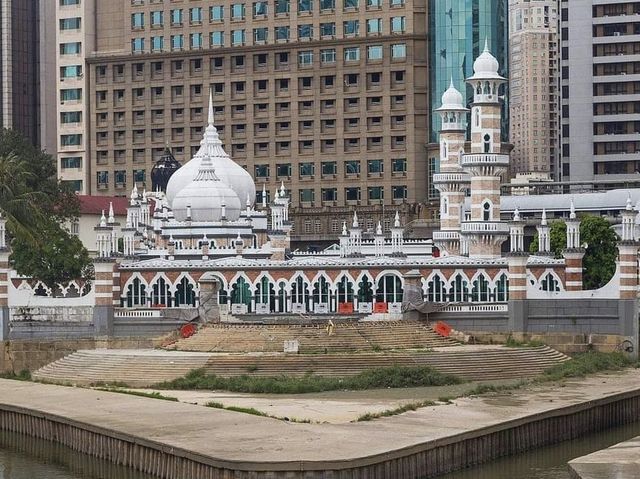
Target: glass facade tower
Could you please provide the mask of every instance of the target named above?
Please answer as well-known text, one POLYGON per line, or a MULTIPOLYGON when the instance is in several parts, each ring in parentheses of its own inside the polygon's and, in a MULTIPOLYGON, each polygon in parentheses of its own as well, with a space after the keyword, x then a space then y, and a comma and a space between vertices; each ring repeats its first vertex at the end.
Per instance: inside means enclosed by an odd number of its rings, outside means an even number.
MULTIPOLYGON (((455 87, 461 92, 466 92, 466 97, 469 103, 473 96, 473 92, 465 83, 465 79, 473 75, 473 61, 484 49, 485 38, 488 42, 490 50, 500 63, 500 74, 508 79, 508 15, 507 0, 429 0, 429 23, 430 57, 429 61, 431 102, 430 142, 438 142, 438 133, 440 129, 440 117, 432 111, 439 106, 442 94, 448 87, 452 77, 455 87)), ((503 135, 506 139, 508 123, 507 108, 503 106, 503 135)))

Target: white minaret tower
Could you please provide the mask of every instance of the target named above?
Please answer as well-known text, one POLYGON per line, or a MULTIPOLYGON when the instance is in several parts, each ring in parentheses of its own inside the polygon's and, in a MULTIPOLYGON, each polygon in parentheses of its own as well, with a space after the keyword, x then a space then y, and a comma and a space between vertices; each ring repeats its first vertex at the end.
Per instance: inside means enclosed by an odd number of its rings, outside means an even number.
POLYGON ((498 74, 499 64, 495 57, 489 52, 487 43, 485 49, 474 63, 474 75, 467 80, 474 92, 474 100, 471 111, 471 152, 462 156, 461 166, 471 174, 471 220, 462 224, 462 232, 468 240, 470 257, 499 257, 501 253, 501 245, 509 236, 509 225, 500 221, 500 184, 509 167, 509 155, 502 153, 501 136, 501 104, 499 96, 499 89, 507 80, 498 74))
POLYGON ((460 163, 461 157, 464 153, 466 129, 466 118, 468 110, 464 105, 463 95, 455 88, 451 79, 451 84, 442 96, 442 105, 436 110, 442 118, 442 128, 440 132, 440 172, 434 175, 433 184, 440 192, 440 231, 434 232, 433 238, 435 244, 441 251, 443 255, 460 255, 460 229, 465 192, 470 187, 470 175, 463 170, 460 163))
POLYGON ((541 222, 539 226, 537 226, 538 234, 538 254, 542 256, 550 255, 551 248, 550 245, 550 231, 547 220, 546 209, 543 209, 542 214, 541 222))

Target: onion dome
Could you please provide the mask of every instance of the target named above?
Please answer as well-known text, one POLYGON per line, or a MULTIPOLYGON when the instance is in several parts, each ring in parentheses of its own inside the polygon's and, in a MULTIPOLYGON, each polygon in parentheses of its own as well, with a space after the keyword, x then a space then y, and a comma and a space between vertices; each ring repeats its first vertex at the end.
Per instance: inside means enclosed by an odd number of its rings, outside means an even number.
POLYGON ((240 199, 249 196, 252 207, 255 200, 256 194, 255 184, 250 174, 230 158, 223 148, 217 130, 214 125, 213 103, 211 93, 210 95, 208 117, 208 124, 201 142, 201 147, 192 160, 188 162, 174 173, 169 180, 166 191, 167 198, 173 209, 173 202, 179 192, 192 182, 198 173, 204 157, 209 157, 212 163, 218 178, 232 189, 240 199))
POLYGON ((168 146, 167 146, 164 153, 157 162, 156 162, 151 171, 152 189, 153 192, 162 191, 166 191, 169 180, 174 173, 181 168, 181 164, 176 160, 168 146))
POLYGON ((472 79, 502 79, 498 72, 499 68, 499 62, 490 52, 488 46, 488 41, 485 39, 485 46, 484 50, 476 59, 473 65, 474 73, 472 79))
POLYGON ((242 206, 239 197, 226 183, 220 180, 216 174, 215 169, 210 158, 206 155, 202 159, 197 176, 193 181, 177 193, 173 201, 173 211, 176 221, 185 221, 189 219, 195 222, 217 222, 224 218, 234 222, 239 219, 242 206))
POLYGON ((464 100, 463 96, 455 87, 452 78, 448 89, 443 93, 441 101, 442 105, 435 111, 457 111, 466 110, 464 104, 464 100))

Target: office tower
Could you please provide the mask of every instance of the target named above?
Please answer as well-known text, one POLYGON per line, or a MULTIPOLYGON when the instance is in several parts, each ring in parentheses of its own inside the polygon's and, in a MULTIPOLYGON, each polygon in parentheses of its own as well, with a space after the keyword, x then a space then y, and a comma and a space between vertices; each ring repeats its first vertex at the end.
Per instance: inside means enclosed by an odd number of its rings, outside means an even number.
MULTIPOLYGON (((447 90, 452 78, 454 87, 464 95, 466 105, 473 101, 473 91, 464 81, 473 75, 473 62, 482 52, 487 40, 489 49, 500 63, 500 74, 504 77, 508 77, 508 52, 507 47, 508 33, 507 0, 430 0, 428 16, 429 26, 428 33, 429 37, 430 105, 438 105, 443 91, 447 90)), ((437 143, 441 124, 440 117, 432 108, 430 114, 430 143, 437 143)), ((507 116, 503 110, 503 139, 505 139, 508 125, 507 116)))
POLYGON ((57 86, 57 155, 59 176, 63 181, 68 183, 80 194, 90 194, 90 188, 87 179, 91 171, 90 156, 88 148, 90 131, 88 118, 91 94, 88 88, 85 73, 85 59, 93 51, 95 44, 95 28, 96 0, 59 0, 56 4, 56 50, 57 54, 55 79, 57 86))
MULTIPOLYGON (((127 0, 96 3, 95 47, 81 50, 86 59, 86 82, 73 79, 74 103, 90 107, 90 119, 77 110, 71 120, 86 122, 86 137, 71 136, 63 147, 82 162, 80 147, 87 147, 90 160, 85 172, 87 194, 128 194, 135 182, 140 187, 151 187, 150 170, 169 144, 175 157, 184 164, 197 151, 206 121, 206 103, 210 88, 214 94, 215 122, 229 154, 253 175, 258 185, 258 200, 261 204, 262 184, 271 195, 283 181, 291 195, 294 238, 320 240, 340 234, 342 222, 358 208, 365 231, 380 221, 389 229, 396 209, 400 209, 403 224, 420 215, 427 188, 425 150, 428 123, 426 9, 424 0, 287 0, 245 2, 237 0, 216 3, 198 0, 162 2, 127 0)), ((86 0, 79 0, 79 11, 74 32, 83 39, 68 41, 87 42, 87 24, 80 19, 86 0)))
POLYGON ((511 142, 514 146, 511 156, 511 174, 521 174, 541 179, 558 178, 559 170, 559 81, 558 4, 557 0, 512 0, 509 4, 509 61, 511 74, 509 93, 510 123, 509 129, 511 142))
POLYGON ((0 0, 0 119, 2 128, 14 129, 24 135, 33 145, 40 145, 39 78, 39 4, 38 0, 0 0))
POLYGON ((638 78, 640 67, 637 57, 640 52, 640 1, 627 2, 616 0, 588 0, 570 1, 562 0, 561 5, 561 27, 562 143, 562 162, 563 178, 573 181, 590 181, 609 180, 609 188, 618 180, 622 186, 627 179, 637 179, 640 171, 640 82, 638 78))

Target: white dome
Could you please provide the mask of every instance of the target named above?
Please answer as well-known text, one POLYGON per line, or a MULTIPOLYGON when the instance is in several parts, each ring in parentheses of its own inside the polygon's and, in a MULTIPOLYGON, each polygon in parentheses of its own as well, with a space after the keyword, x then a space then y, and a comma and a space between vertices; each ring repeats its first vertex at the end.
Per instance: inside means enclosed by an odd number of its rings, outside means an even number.
POLYGON ((464 100, 463 96, 455 87, 453 83, 453 79, 451 79, 450 85, 448 89, 443 93, 441 101, 442 103, 441 107, 437 110, 465 110, 464 104, 464 100))
POLYGON ((201 161, 201 166, 195 179, 175 195, 172 210, 177 221, 185 221, 189 215, 190 208, 191 220, 195 222, 213 222, 220 221, 223 216, 223 209, 225 218, 231 221, 239 220, 242 205, 238 196, 231 188, 216 176, 215 170, 209 157, 204 157, 201 161))
POLYGON ((473 65, 474 75, 472 78, 484 78, 488 79, 495 78, 502 78, 498 73, 499 67, 499 63, 495 57, 490 52, 488 48, 488 42, 485 40, 485 50, 478 56, 473 65))
POLYGON ((187 162, 172 175, 167 185, 166 195, 173 209, 173 201, 179 192, 192 182, 198 173, 204 157, 208 156, 210 158, 218 178, 229 186, 244 203, 248 197, 252 207, 255 201, 256 191, 254 180, 248 172, 230 158, 223 148, 217 131, 213 123, 213 110, 212 99, 210 96, 208 124, 199 150, 191 161, 187 162))

